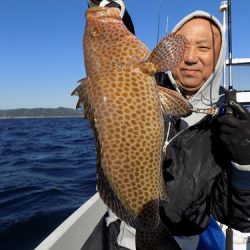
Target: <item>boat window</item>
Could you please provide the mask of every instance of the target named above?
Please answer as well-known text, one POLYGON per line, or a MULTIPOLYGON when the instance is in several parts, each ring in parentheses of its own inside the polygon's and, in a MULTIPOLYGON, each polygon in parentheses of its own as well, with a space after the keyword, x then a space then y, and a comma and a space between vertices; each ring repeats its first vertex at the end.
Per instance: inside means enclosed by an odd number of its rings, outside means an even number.
MULTIPOLYGON (((233 88, 237 90, 238 91, 250 91, 249 81, 250 77, 250 64, 233 64, 232 67, 232 82, 233 88)), ((226 79, 225 83, 228 84, 229 80, 228 79, 228 66, 227 64, 226 71, 227 71, 226 75, 226 79)), ((250 103, 250 100, 249 101, 250 103)))

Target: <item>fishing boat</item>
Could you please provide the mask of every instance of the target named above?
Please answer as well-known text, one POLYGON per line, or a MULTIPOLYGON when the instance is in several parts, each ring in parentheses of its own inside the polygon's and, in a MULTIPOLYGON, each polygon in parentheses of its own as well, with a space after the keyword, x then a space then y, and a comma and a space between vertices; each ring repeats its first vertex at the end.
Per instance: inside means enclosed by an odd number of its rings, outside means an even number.
MULTIPOLYGON (((92 232, 107 210, 106 206, 100 198, 98 191, 69 217, 57 228, 40 244, 34 250, 48 250, 46 249, 55 250, 80 250, 92 232)), ((250 90, 246 91, 238 91, 236 95, 237 97, 237 101, 241 103, 250 110, 250 90)), ((250 57, 249 59, 249 66, 250 64, 250 57)))
MULTIPOLYGON (((43 241, 34 249, 37 250, 48 250, 46 249, 55 250, 80 250, 93 231, 96 226, 107 211, 107 206, 103 202, 100 197, 98 192, 97 192, 79 208, 71 215, 58 227, 43 241)), ((250 90, 238 90, 236 93, 236 100, 241 103, 250 111, 250 90)), ((235 58, 230 61, 226 59, 225 67, 230 64, 234 66, 250 66, 250 58, 235 58)), ((226 0, 221 3, 225 5, 226 0)))
POLYGON ((107 210, 106 206, 100 198, 98 191, 69 217, 57 228, 40 244, 34 250, 44 250, 48 249, 53 250, 80 250, 100 220, 107 210))

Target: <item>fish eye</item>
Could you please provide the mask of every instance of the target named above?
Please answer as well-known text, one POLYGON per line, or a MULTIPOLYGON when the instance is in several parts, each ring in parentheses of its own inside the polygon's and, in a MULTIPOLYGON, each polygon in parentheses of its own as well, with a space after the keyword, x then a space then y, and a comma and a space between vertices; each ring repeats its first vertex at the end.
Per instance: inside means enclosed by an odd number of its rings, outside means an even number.
POLYGON ((89 32, 89 35, 91 39, 94 39, 98 37, 98 35, 99 37, 101 33, 100 32, 97 27, 93 27, 89 32))

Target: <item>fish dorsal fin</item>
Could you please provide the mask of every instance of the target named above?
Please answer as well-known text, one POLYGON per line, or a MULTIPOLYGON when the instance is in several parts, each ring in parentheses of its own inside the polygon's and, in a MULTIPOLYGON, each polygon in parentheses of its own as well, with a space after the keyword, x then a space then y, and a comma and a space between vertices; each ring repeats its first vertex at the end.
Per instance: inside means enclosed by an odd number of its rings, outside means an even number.
POLYGON ((157 88, 160 100, 162 110, 163 114, 165 114, 175 116, 180 116, 185 117, 191 114, 191 107, 187 100, 182 97, 178 92, 167 88, 162 87, 157 85, 157 88))
POLYGON ((90 109, 89 97, 87 89, 87 84, 90 84, 90 80, 87 78, 83 78, 76 82, 81 84, 71 93, 72 97, 74 95, 79 97, 79 99, 76 105, 76 108, 83 108, 84 112, 84 117, 89 120, 91 120, 90 117, 91 114, 90 109))
POLYGON ((149 57, 148 62, 153 64, 155 69, 155 73, 160 72, 164 72, 168 70, 171 70, 180 64, 180 63, 183 59, 188 43, 186 39, 183 36, 179 35, 175 35, 174 33, 170 33, 170 34, 166 36, 160 41, 156 47, 152 52, 149 57))

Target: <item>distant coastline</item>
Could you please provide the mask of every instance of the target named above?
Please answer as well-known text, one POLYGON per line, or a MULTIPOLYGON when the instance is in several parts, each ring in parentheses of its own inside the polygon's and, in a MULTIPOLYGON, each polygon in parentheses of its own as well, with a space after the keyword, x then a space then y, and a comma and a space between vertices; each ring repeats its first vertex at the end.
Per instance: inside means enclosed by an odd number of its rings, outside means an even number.
POLYGON ((59 107, 57 108, 33 108, 27 109, 29 108, 12 109, 0 110, 0 119, 4 119, 21 118, 19 119, 28 118, 48 118, 59 117, 57 118, 64 117, 82 117, 83 115, 83 111, 81 110, 72 109, 70 108, 59 107))

